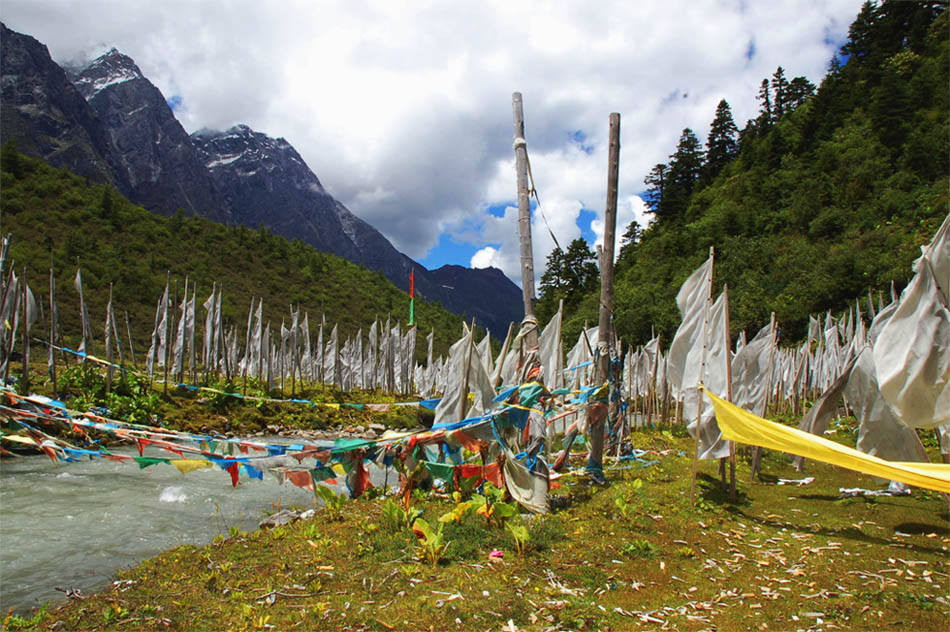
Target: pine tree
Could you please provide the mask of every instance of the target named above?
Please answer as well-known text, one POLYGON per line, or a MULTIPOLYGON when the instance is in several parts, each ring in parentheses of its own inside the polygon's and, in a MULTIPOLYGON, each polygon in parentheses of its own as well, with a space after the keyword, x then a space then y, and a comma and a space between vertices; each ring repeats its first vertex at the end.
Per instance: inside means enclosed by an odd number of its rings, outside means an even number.
POLYGON ((850 25, 848 41, 842 46, 841 52, 858 60, 862 60, 868 55, 872 48, 872 35, 873 25, 877 18, 877 8, 873 2, 866 0, 854 22, 850 25))
POLYGON ((664 163, 656 164, 644 180, 644 184, 648 187, 644 196, 644 201, 652 212, 658 216, 662 215, 661 211, 669 169, 668 165, 664 163))
POLYGON ((642 232, 642 228, 637 220, 633 220, 628 225, 621 238, 621 246, 618 258, 618 264, 630 258, 641 238, 642 232))
POLYGON ((757 122, 759 129, 763 131, 768 129, 771 125, 773 117, 773 112, 769 87, 769 83, 768 79, 763 79, 760 85, 760 89, 757 97, 760 103, 760 113, 757 122))
MULTIPOLYGON (((839 57, 836 53, 829 62, 826 75, 829 77, 835 77, 841 73, 842 65, 839 57)), ((827 76, 826 79, 827 82, 827 76)))
POLYGON ((624 233, 621 238, 621 250, 625 246, 638 243, 642 232, 642 228, 637 220, 632 220, 628 225, 624 233))
POLYGON ((784 70, 780 65, 772 76, 771 85, 774 94, 772 111, 773 119, 778 120, 789 111, 788 104, 788 89, 789 85, 784 75, 784 70))
POLYGON ((799 107, 809 98, 815 94, 815 86, 803 76, 792 78, 788 85, 786 106, 790 112, 799 107))
POLYGON ((685 128, 682 133, 675 153, 671 156, 668 179, 664 196, 664 202, 661 206, 662 215, 661 219, 680 219, 685 213, 689 199, 701 177, 704 164, 704 157, 702 147, 699 140, 691 129, 685 128))
POLYGON ((558 295, 563 288, 564 283, 562 278, 563 260, 564 254, 560 247, 556 246, 547 257, 545 270, 541 277, 539 287, 540 298, 543 300, 549 296, 554 297, 558 295))
POLYGON ((704 171, 704 179, 707 184, 715 178, 727 163, 738 154, 738 129, 733 119, 730 107, 727 101, 723 98, 719 103, 716 110, 715 117, 711 124, 706 146, 706 161, 704 171))
POLYGON ((738 133, 738 142, 739 152, 741 153, 751 146, 752 141, 757 137, 757 128, 756 121, 750 118, 747 122, 744 128, 738 133))
POLYGON ((590 249, 587 242, 583 238, 579 237, 571 242, 563 256, 562 274, 565 290, 565 303, 569 305, 576 305, 584 295, 596 290, 599 278, 599 271, 596 261, 596 256, 590 249))

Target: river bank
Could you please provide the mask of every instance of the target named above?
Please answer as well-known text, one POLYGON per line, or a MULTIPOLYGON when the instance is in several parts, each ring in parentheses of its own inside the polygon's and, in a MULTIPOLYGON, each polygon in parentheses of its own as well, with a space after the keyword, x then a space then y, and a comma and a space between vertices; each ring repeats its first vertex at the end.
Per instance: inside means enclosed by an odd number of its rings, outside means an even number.
MULTIPOLYGON (((471 511, 443 524, 442 537, 447 546, 433 565, 419 559, 421 543, 395 511, 391 499, 363 498, 319 510, 313 518, 270 530, 232 529, 203 546, 180 545, 117 575, 115 585, 105 591, 55 607, 31 623, 36 629, 337 629, 344 630, 499 629, 510 621, 520 630, 581 629, 654 629, 663 625, 677 629, 942 629, 950 615, 950 538, 946 506, 937 494, 919 490, 905 497, 839 498, 839 488, 880 487, 871 478, 818 463, 806 465, 810 483, 779 485, 780 478, 801 479, 782 455, 766 455, 764 482, 748 483, 748 467, 740 458, 738 502, 731 503, 721 489, 712 463, 701 463, 697 504, 689 505, 690 441, 648 429, 634 434, 635 445, 649 451, 645 459, 608 472, 610 487, 590 489, 583 478, 564 477, 558 490, 563 508, 541 517, 515 516, 507 528, 471 511), (518 546, 515 527, 524 527, 527 535, 518 546)), ((450 498, 416 494, 411 503, 433 529, 459 506, 450 498)), ((16 629, 25 619, 9 620, 6 627, 16 629)))

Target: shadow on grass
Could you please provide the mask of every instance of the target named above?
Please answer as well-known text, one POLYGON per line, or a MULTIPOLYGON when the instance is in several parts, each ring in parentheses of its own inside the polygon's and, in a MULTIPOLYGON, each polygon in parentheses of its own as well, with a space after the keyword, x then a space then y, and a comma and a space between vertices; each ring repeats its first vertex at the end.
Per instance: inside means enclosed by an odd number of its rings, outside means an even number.
POLYGON ((829 494, 803 494, 797 497, 804 500, 834 501, 842 500, 840 496, 829 494))
MULTIPOLYGON (((855 527, 835 528, 820 526, 815 527, 815 523, 801 524, 788 519, 780 519, 776 516, 762 517, 734 507, 730 510, 737 516, 760 525, 776 528, 782 528, 801 533, 811 533, 829 538, 844 539, 854 542, 884 546, 894 544, 895 540, 885 537, 873 536, 855 527)), ((898 525, 896 530, 913 535, 929 534, 934 532, 943 533, 946 529, 932 525, 911 522, 898 525)), ((941 548, 925 546, 913 543, 897 542, 905 548, 916 552, 940 555, 945 553, 941 548)))
MULTIPOLYGON (((895 531, 913 535, 926 535, 932 533, 943 534, 947 533, 946 525, 939 527, 934 525, 917 522, 906 522, 895 525, 895 531)), ((942 518, 946 519, 947 513, 943 512, 942 518)))
POLYGON ((708 502, 730 507, 745 506, 749 505, 751 500, 737 479, 736 500, 731 501, 728 480, 724 485, 720 478, 706 473, 697 473, 697 482, 702 499, 708 502))

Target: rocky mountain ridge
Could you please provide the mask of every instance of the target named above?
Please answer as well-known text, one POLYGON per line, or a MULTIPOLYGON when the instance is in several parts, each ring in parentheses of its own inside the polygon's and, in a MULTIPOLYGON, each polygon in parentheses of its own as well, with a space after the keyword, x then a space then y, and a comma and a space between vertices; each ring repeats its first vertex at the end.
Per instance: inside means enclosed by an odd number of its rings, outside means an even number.
POLYGON ((87 65, 72 77, 75 86, 97 114, 110 137, 131 190, 130 198, 152 211, 167 215, 173 214, 180 207, 187 215, 199 215, 216 221, 231 222, 231 214, 199 157, 190 137, 176 118, 161 92, 145 77, 132 59, 113 48, 87 65))
POLYGON ((519 320, 523 314, 520 289, 499 270, 444 266, 432 272, 398 251, 387 238, 332 197, 291 144, 282 138, 272 138, 241 124, 223 132, 202 130, 188 136, 160 91, 144 75, 132 59, 113 49, 81 68, 68 73, 52 60, 45 46, 33 38, 2 27, 0 74, 2 78, 2 113, 0 140, 14 139, 18 149, 96 181, 113 183, 128 199, 166 216, 181 211, 226 223, 268 227, 273 233, 301 240, 319 249, 380 272, 402 290, 408 290, 410 271, 415 271, 415 292, 457 313, 472 317, 499 337, 505 334, 509 322, 519 320))

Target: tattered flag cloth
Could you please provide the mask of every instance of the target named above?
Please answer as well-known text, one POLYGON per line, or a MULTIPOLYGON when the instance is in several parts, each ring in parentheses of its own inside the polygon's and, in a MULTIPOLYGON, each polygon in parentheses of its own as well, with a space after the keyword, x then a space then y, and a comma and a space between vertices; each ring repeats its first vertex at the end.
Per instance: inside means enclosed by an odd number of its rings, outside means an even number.
POLYGON ((718 424, 725 439, 798 455, 885 479, 898 481, 914 486, 950 494, 950 464, 891 462, 866 454, 812 434, 763 419, 728 402, 702 389, 712 402, 718 424))

